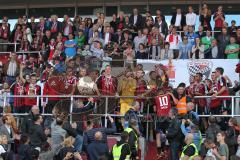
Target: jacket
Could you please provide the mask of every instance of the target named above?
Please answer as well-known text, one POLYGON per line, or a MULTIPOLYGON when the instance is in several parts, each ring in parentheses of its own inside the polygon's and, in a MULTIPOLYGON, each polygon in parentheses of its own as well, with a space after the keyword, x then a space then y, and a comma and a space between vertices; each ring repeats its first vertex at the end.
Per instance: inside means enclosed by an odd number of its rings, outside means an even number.
MULTIPOLYGON (((123 144, 120 157, 119 160, 125 160, 128 154, 129 156, 131 153, 130 147, 129 144, 126 143, 126 142, 119 140, 121 141, 118 141, 116 145, 117 145, 117 147, 121 146, 123 144)), ((112 149, 112 153, 111 156, 113 160, 113 151, 112 149)))
POLYGON ((32 128, 31 126, 30 135, 30 140, 31 146, 35 147, 39 147, 41 148, 43 144, 47 142, 47 136, 45 134, 43 129, 41 125, 35 124, 34 124, 32 128))
MULTIPOLYGON (((186 19, 185 15, 181 14, 181 22, 180 23, 181 27, 185 26, 186 24, 186 19)), ((171 24, 171 25, 175 26, 176 19, 177 13, 176 13, 172 15, 171 24)))
POLYGON ((24 118, 21 125, 21 133, 24 133, 29 134, 32 126, 34 125, 34 119, 33 121, 34 116, 32 112, 30 112, 29 115, 24 118))
POLYGON ((181 121, 176 118, 175 118, 171 120, 169 126, 167 130, 167 134, 166 135, 167 139, 171 142, 172 141, 176 141, 181 142, 184 138, 182 137, 184 137, 181 131, 180 124, 181 126, 181 121))
POLYGON ((217 133, 219 133, 221 130, 219 126, 220 125, 214 124, 210 124, 205 133, 206 135, 206 139, 210 139, 216 143, 216 139, 217 133))
POLYGON ((109 156, 108 148, 107 144, 100 141, 96 141, 92 142, 92 143, 88 145, 87 149, 88 157, 89 155, 89 160, 98 160, 102 157, 104 157, 108 158, 109 156))

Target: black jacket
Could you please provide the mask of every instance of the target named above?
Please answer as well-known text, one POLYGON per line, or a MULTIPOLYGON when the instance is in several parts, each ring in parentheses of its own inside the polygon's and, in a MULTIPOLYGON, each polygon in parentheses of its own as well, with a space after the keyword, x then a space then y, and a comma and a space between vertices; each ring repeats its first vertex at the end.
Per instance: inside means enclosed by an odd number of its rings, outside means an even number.
POLYGON ((19 160, 30 160, 31 158, 31 149, 30 145, 25 144, 21 144, 18 149, 19 160))
POLYGON ((210 139, 216 143, 216 139, 217 133, 219 133, 221 131, 219 125, 215 124, 210 124, 205 133, 206 133, 206 139, 210 139))
MULTIPOLYGON (((181 22, 180 23, 181 27, 185 26, 186 24, 186 19, 185 15, 181 14, 181 22)), ((171 24, 171 25, 175 25, 177 13, 176 13, 172 15, 171 24)))
POLYGON ((88 145, 87 150, 88 155, 89 159, 90 160, 99 160, 101 158, 106 157, 104 158, 109 158, 109 152, 107 144, 100 141, 96 141, 92 142, 92 143, 88 145))
POLYGON ((175 118, 171 120, 169 126, 167 130, 166 138, 167 136, 167 138, 170 142, 171 144, 171 141, 176 141, 180 142, 184 139, 184 135, 182 134, 180 126, 181 126, 181 121, 179 119, 175 118))
POLYGON ((134 15, 131 15, 129 19, 129 23, 133 25, 135 30, 141 29, 143 25, 143 18, 140 14, 137 16, 137 20, 135 26, 134 25, 134 15))
POLYGON ((134 130, 130 132, 129 135, 129 141, 128 142, 130 147, 131 153, 131 157, 136 157, 138 155, 138 151, 136 147, 135 142, 139 140, 138 139, 139 135, 138 135, 136 130, 132 128, 134 130))
POLYGON ((42 145, 46 143, 47 143, 47 136, 45 134, 42 126, 37 124, 34 124, 32 128, 31 126, 30 135, 30 140, 31 146, 35 147, 39 147, 42 148, 42 145))
POLYGON ((30 112, 29 115, 24 118, 21 124, 21 132, 24 133, 29 134, 32 126, 34 125, 34 119, 33 121, 34 116, 32 112, 30 112))
MULTIPOLYGON (((162 21, 161 26, 162 33, 165 35, 167 35, 168 31, 168 26, 166 22, 167 21, 162 21)), ((160 28, 160 26, 157 20, 154 26, 158 28, 160 28)))

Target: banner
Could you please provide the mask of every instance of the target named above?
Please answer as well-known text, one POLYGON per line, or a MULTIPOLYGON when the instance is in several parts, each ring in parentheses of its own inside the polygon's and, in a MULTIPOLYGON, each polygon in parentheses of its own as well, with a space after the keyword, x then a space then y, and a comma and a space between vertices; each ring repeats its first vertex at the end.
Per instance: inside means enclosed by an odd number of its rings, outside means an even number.
POLYGON ((149 72, 154 70, 155 65, 159 64, 163 64, 168 70, 169 79, 171 84, 174 88, 178 86, 178 84, 182 82, 186 83, 186 85, 189 85, 189 78, 199 72, 203 74, 203 79, 210 78, 211 72, 212 72, 218 67, 222 67, 224 70, 224 75, 227 75, 233 83, 235 80, 239 81, 239 74, 235 72, 236 64, 238 64, 239 60, 237 59, 212 59, 184 60, 164 60, 160 61, 152 60, 142 60, 138 59, 136 64, 142 64, 145 72, 146 77, 144 78, 148 78, 149 72))

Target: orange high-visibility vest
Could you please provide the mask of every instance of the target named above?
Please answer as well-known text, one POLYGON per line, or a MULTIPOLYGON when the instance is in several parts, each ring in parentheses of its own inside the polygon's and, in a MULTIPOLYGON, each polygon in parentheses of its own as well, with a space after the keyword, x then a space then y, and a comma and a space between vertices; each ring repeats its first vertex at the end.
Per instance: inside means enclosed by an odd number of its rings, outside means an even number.
POLYGON ((181 98, 178 102, 176 106, 177 110, 178 110, 178 114, 186 114, 187 113, 187 109, 186 96, 185 96, 181 98))

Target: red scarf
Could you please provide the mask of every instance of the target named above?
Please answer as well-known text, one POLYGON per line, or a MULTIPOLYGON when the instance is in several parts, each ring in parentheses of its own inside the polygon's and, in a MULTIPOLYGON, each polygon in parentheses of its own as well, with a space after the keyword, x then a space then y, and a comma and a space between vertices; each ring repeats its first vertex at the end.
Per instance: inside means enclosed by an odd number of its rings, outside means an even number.
MULTIPOLYGON (((174 42, 174 35, 172 33, 169 38, 169 42, 171 43, 174 42)), ((176 44, 178 44, 178 36, 176 36, 176 44)))

